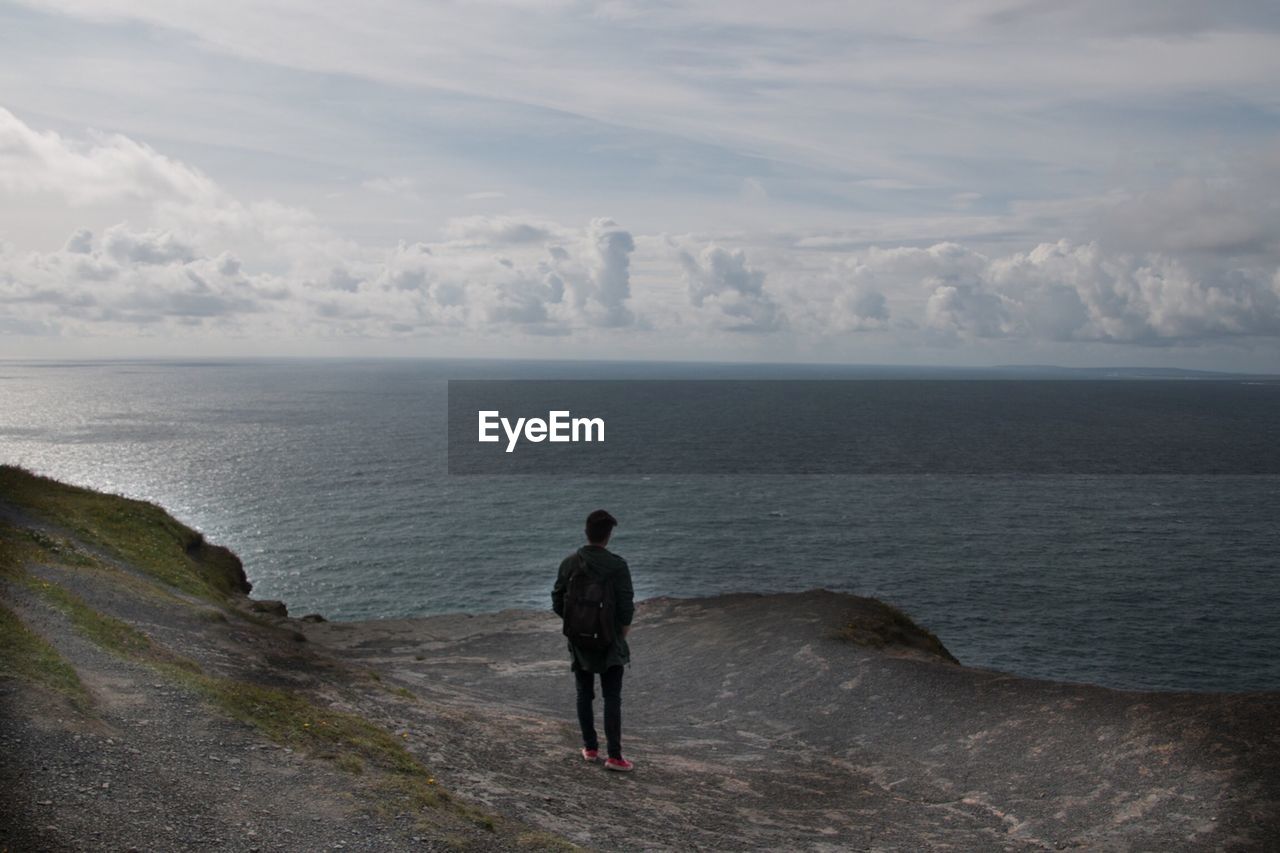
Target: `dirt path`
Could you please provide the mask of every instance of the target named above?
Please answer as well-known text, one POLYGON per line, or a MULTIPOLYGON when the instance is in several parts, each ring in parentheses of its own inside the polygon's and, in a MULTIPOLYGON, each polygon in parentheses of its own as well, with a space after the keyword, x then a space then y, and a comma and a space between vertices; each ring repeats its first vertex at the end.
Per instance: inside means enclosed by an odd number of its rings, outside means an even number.
POLYGON ((912 850, 1162 849, 1177 850, 1266 849, 1280 843, 1280 697, 1133 693, 1020 679, 956 666, 926 652, 858 647, 838 635, 849 622, 876 623, 878 603, 817 592, 790 596, 736 596, 690 601, 662 600, 643 603, 632 638, 634 660, 624 686, 624 749, 639 767, 629 778, 608 775, 575 759, 572 683, 554 617, 532 613, 306 626, 308 635, 352 660, 363 660, 432 704, 452 704, 464 720, 457 738, 443 738, 435 762, 454 769, 459 790, 581 842, 607 849, 879 849, 912 850), (581 827, 573 816, 585 811, 603 815, 599 827, 581 827))

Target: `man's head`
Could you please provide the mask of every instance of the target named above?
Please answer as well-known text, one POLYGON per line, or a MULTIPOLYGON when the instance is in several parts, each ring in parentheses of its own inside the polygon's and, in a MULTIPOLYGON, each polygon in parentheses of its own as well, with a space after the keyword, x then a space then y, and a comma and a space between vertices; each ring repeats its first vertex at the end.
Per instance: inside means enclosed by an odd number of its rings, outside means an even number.
POLYGON ((619 523, 607 510, 599 509, 590 513, 586 520, 585 531, 588 542, 597 545, 603 545, 607 543, 613 529, 619 523))

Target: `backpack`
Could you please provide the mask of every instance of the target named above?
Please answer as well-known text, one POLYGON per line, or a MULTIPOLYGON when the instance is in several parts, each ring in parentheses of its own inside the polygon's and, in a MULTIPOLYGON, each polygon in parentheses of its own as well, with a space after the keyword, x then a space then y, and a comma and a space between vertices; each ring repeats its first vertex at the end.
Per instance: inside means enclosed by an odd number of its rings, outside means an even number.
POLYGON ((564 603, 563 632, 572 644, 583 650, 599 651, 608 648, 614 641, 613 625, 615 602, 613 587, 608 581, 591 570, 583 556, 578 553, 579 566, 571 572, 567 582, 564 603))

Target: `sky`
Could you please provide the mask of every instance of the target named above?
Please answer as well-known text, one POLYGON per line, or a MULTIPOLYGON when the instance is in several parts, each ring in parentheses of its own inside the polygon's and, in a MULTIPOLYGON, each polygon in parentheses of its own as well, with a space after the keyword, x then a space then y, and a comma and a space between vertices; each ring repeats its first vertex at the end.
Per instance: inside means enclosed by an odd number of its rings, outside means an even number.
POLYGON ((1280 8, 1270 0, 969 0, 965 2, 625 2, 236 0, 202 3, 167 0, 0 0, 0 357, 398 356, 821 362, 868 364, 1151 366, 1280 372, 1280 8))

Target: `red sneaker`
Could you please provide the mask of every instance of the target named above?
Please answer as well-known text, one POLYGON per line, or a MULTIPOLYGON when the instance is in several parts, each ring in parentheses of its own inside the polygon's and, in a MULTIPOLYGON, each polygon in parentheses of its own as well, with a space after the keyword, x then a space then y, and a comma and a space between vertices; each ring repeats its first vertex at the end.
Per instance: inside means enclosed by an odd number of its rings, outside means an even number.
POLYGON ((581 751, 582 756, 584 760, 591 762, 598 760, 599 756, 599 749, 589 749, 584 747, 581 751))
POLYGON ((634 770, 634 763, 624 759, 608 758, 605 762, 604 766, 606 770, 618 771, 623 772, 628 772, 634 770))

